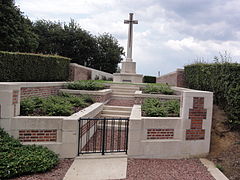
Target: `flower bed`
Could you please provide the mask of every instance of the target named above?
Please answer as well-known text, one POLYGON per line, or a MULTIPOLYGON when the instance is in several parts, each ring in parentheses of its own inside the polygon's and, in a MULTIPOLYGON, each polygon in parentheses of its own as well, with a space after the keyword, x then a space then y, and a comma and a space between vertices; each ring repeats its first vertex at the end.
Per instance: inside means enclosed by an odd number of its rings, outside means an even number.
POLYGON ((168 85, 164 84, 148 84, 147 86, 142 89, 143 93, 150 94, 160 94, 173 95, 174 93, 174 92, 168 85))
POLYGON ((143 116, 154 117, 177 117, 179 116, 180 108, 180 102, 177 100, 173 100, 161 101, 158 99, 152 98, 148 98, 146 99, 145 99, 142 105, 142 114, 143 116))
POLYGON ((68 116, 88 106, 93 103, 93 102, 92 98, 86 95, 78 96, 71 95, 66 93, 61 93, 60 95, 56 96, 50 96, 46 98, 40 97, 33 97, 27 98, 21 101, 21 108, 20 106, 21 111, 21 115, 30 116, 38 115, 43 116, 68 116))
POLYGON ((82 90, 100 90, 105 88, 105 85, 102 83, 92 80, 78 80, 80 81, 75 81, 67 84, 67 89, 82 90))

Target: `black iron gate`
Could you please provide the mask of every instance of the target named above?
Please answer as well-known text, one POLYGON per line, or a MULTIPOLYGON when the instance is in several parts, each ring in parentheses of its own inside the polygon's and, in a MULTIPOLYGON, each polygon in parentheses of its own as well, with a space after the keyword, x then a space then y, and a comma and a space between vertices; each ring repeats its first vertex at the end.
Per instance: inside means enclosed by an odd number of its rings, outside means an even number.
POLYGON ((128 140, 128 136, 129 118, 80 118, 79 120, 79 124, 78 147, 78 155, 82 154, 97 153, 102 153, 103 156, 105 153, 124 152, 128 153, 127 152, 128 140))

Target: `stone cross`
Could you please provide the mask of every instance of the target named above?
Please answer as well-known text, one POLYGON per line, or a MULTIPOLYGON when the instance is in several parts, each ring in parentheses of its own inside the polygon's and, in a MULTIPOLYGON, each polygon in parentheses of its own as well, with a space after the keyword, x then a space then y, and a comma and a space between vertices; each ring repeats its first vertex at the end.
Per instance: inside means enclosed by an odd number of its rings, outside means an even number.
POLYGON ((126 61, 131 62, 132 60, 132 49, 133 33, 133 24, 138 24, 138 21, 137 20, 133 20, 133 13, 129 13, 129 20, 124 20, 124 24, 129 24, 128 34, 128 38, 127 51, 127 57, 126 61))

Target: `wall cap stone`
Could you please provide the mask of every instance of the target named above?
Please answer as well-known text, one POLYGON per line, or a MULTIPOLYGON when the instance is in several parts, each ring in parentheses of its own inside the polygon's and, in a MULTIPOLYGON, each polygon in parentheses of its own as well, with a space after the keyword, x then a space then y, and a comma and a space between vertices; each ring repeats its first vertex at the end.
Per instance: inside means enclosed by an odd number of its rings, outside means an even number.
POLYGON ((106 95, 113 92, 112 91, 111 89, 106 89, 95 91, 84 90, 80 90, 64 89, 60 89, 60 92, 63 92, 73 94, 83 94, 98 95, 106 95))

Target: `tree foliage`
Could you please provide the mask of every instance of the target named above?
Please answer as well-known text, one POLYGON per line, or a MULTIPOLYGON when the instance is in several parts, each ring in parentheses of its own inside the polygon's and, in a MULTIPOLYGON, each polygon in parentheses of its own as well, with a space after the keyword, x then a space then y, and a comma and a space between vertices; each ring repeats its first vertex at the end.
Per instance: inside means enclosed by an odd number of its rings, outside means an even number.
POLYGON ((47 54, 55 54, 67 57, 72 59, 72 62, 111 73, 116 72, 118 63, 121 63, 123 52, 123 47, 120 47, 117 40, 111 35, 106 33, 98 36, 94 36, 87 31, 83 29, 73 20, 68 23, 55 22, 43 20, 39 20, 33 23, 27 18, 23 14, 18 7, 15 6, 13 0, 3 1, 5 0, 0 0, 0 50, 5 51, 33 52, 47 54))
POLYGON ((64 23, 47 21, 43 20, 39 20, 34 23, 34 31, 39 37, 39 45, 37 49, 37 53, 57 54, 71 58, 72 62, 89 67, 112 73, 116 72, 118 63, 122 61, 123 49, 118 43, 117 39, 112 36, 112 35, 105 33, 97 37, 92 35, 88 32, 84 30, 72 19, 69 24, 64 23))
POLYGON ((38 38, 36 34, 32 31, 32 22, 27 18, 22 15, 22 13, 19 8, 14 5, 14 1, 12 0, 1 0, 0 3, 0 50, 7 51, 11 51, 30 52, 34 52, 36 49, 38 45, 38 38))

